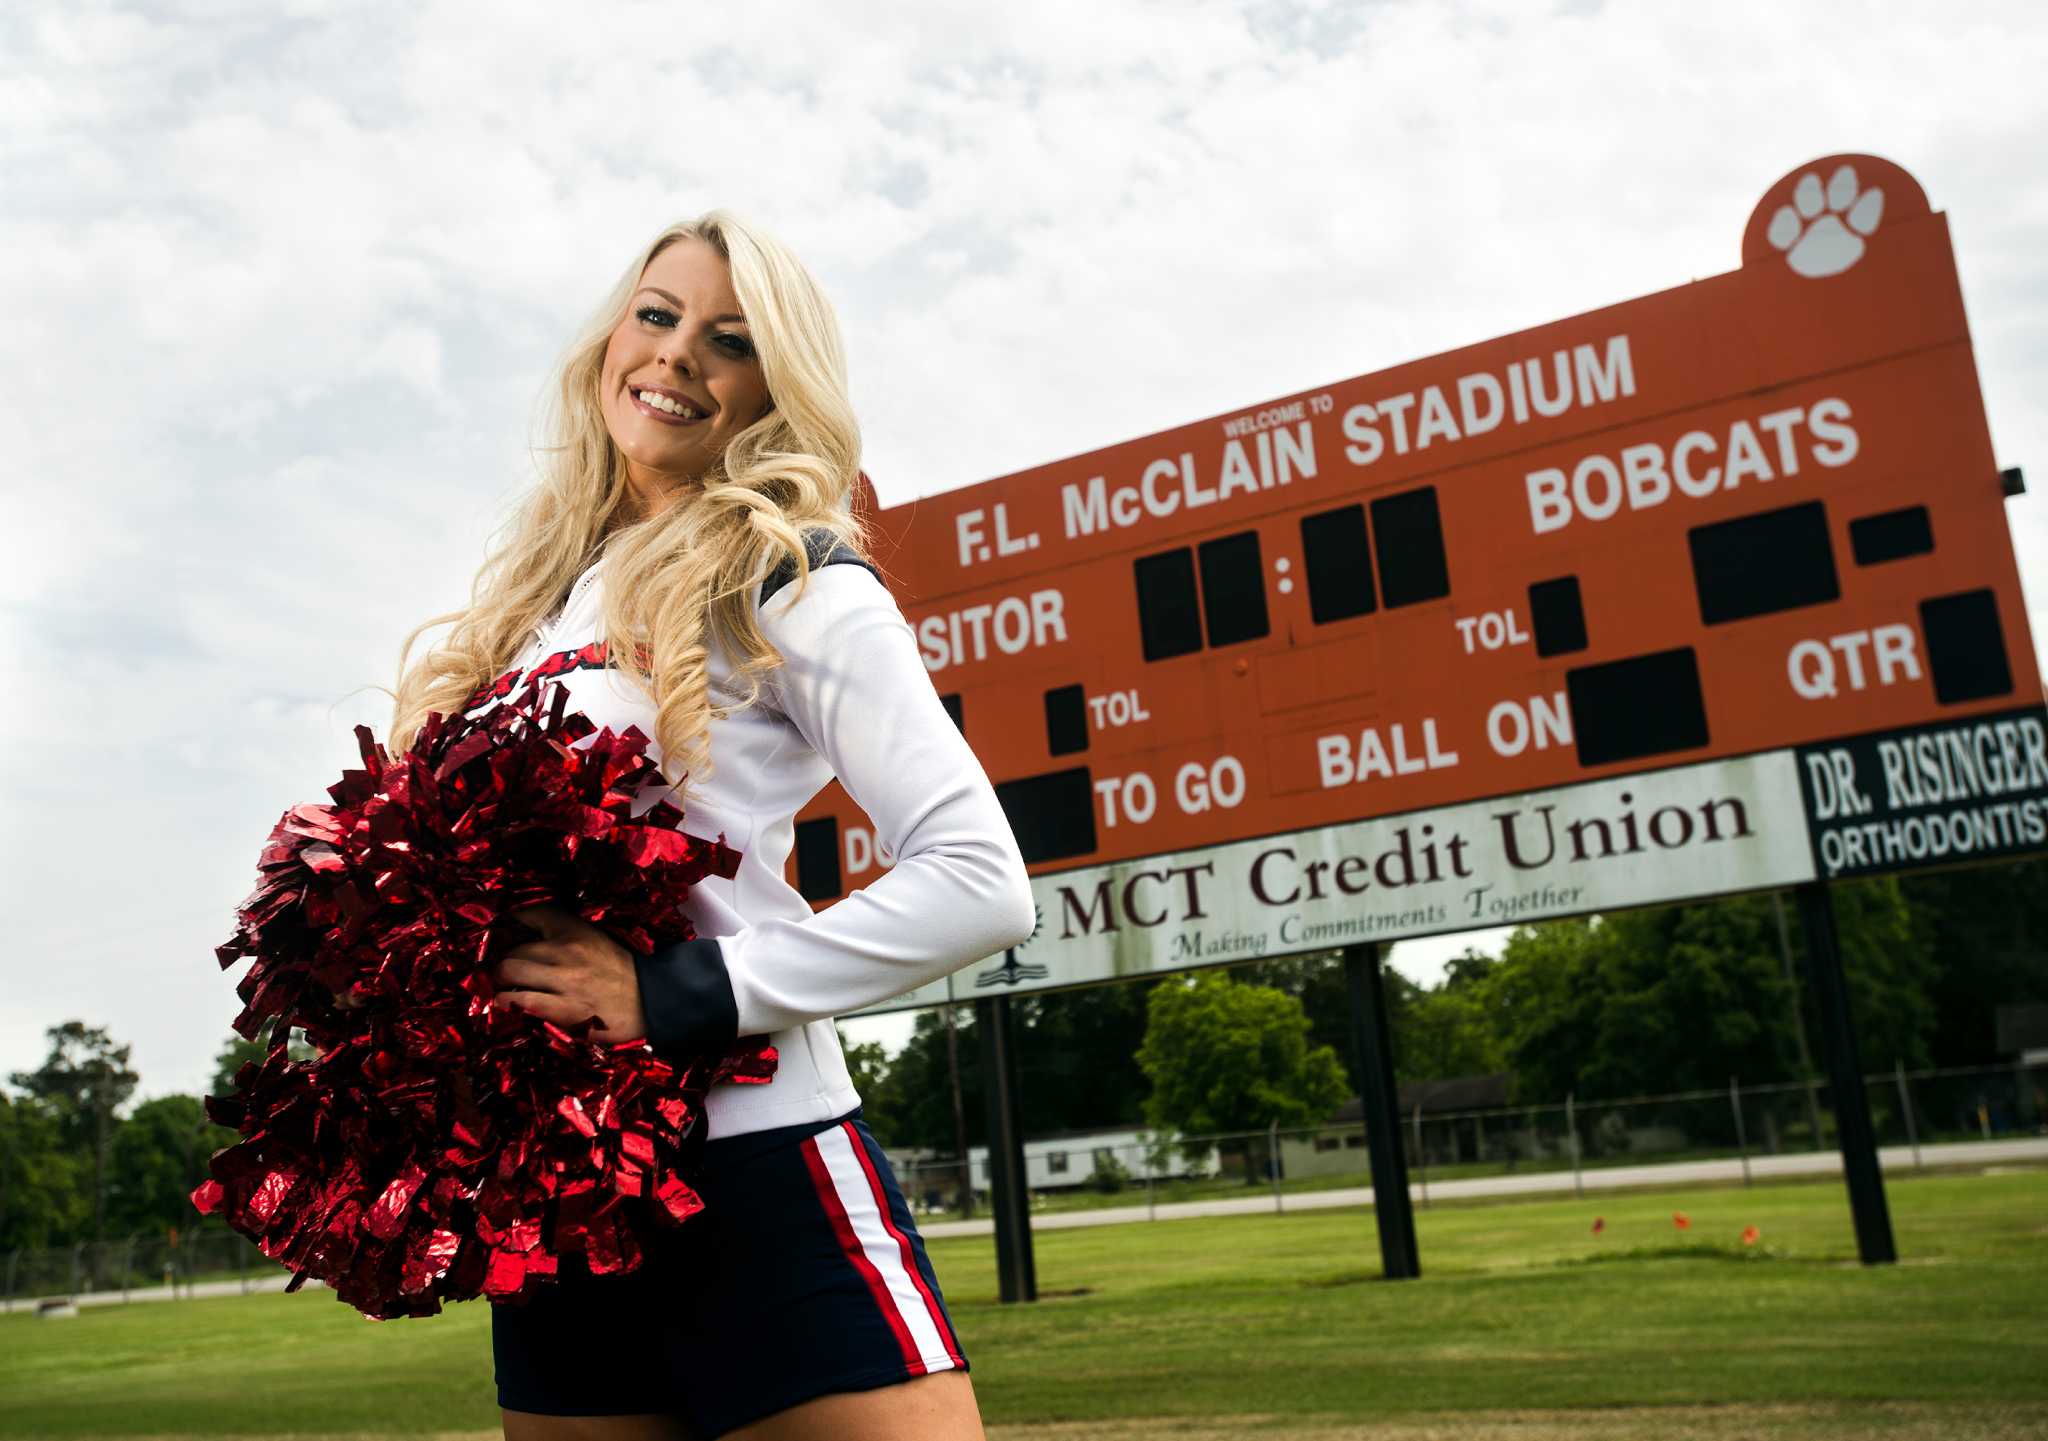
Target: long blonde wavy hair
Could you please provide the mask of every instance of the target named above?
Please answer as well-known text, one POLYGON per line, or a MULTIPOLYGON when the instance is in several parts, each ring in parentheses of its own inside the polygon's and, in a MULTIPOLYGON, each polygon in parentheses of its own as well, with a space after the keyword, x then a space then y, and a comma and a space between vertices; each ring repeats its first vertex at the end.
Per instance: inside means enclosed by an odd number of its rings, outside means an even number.
POLYGON ((511 516, 473 582, 468 606, 423 621, 401 645, 390 744, 394 753, 409 747, 430 712, 455 714, 477 687, 506 671, 539 626, 562 604, 576 576, 601 554, 605 557, 603 627, 609 662, 639 683, 657 706, 656 735, 667 779, 686 791, 684 776, 710 776, 709 723, 732 708, 713 704, 709 674, 710 646, 722 645, 745 689, 739 707, 757 702, 765 673, 783 660, 757 625, 753 601, 758 586, 784 557, 794 557, 799 595, 810 575, 804 533, 828 530, 868 557, 867 529, 851 505, 860 463, 860 435, 847 391, 844 352, 835 313, 813 276, 783 243, 726 209, 664 228, 631 264, 566 352, 545 418, 539 482, 511 516), (772 406, 735 436, 689 498, 636 518, 622 455, 610 436, 600 405, 599 380, 609 340, 652 258, 684 238, 702 239, 725 259, 761 363, 772 406), (452 630, 413 664, 407 661, 421 632, 452 621, 452 630), (644 636, 647 652, 623 640, 644 636))

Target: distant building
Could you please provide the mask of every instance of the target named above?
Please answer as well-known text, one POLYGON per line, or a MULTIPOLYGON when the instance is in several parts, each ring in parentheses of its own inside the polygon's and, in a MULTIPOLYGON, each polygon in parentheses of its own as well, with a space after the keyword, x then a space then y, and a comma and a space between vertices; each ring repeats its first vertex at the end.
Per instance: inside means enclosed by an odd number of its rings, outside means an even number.
MULTIPOLYGON (((1398 1109, 1403 1119, 1404 1151, 1412 1165, 1417 1157, 1412 1122, 1420 1108, 1425 1141, 1431 1163, 1479 1159, 1482 1136, 1476 1121, 1467 1128, 1457 1118, 1475 1112, 1499 1110, 1510 1105, 1512 1074, 1498 1074, 1409 1082, 1398 1087, 1398 1109)), ((1282 1176, 1289 1179, 1361 1171, 1367 1167, 1363 1099, 1355 1095, 1334 1110, 1319 1131, 1282 1133, 1279 1149, 1282 1176)))
MULTIPOLYGON (((1027 1186, 1034 1190, 1052 1190, 1084 1186, 1100 1167, 1112 1162, 1121 1165, 1131 1181, 1142 1185, 1148 1176, 1154 1180, 1214 1176, 1220 1164, 1214 1147, 1209 1148, 1198 1162, 1190 1163, 1171 1142, 1172 1134, 1134 1128, 1065 1130, 1023 1142, 1027 1186)), ((988 1189, 987 1147, 970 1148, 973 1183, 980 1193, 988 1189)))
MULTIPOLYGON (((1033 1191, 1054 1191, 1086 1187, 1099 1169, 1120 1166, 1130 1182, 1142 1189, 1146 1181, 1216 1176, 1222 1164, 1214 1146, 1192 1163, 1171 1143, 1172 1133, 1156 1133, 1148 1129, 1122 1127, 1070 1130, 1027 1139, 1023 1144, 1027 1186, 1033 1191)), ((952 1209, 957 1202, 959 1163, 949 1156, 918 1148, 897 1148, 886 1151, 904 1191, 917 1209, 952 1209)), ((985 1146, 970 1147, 970 1179, 978 1197, 985 1198, 989 1189, 988 1152, 985 1146)))

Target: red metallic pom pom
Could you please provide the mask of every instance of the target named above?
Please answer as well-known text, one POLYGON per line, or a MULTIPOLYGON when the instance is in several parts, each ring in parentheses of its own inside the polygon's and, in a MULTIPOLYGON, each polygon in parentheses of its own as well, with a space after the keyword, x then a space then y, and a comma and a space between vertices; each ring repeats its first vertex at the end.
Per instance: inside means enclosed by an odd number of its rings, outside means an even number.
POLYGON ((653 1226, 677 1227, 703 1207, 688 1180, 704 1140, 701 1106, 714 1083, 769 1081, 778 1057, 757 1039, 679 1063, 656 1055, 645 1041, 597 1043, 594 1018, 569 1027, 492 1005, 494 962, 537 933, 512 913, 541 903, 566 907, 640 954, 694 935, 679 907, 699 879, 736 874, 738 852, 679 831, 680 809, 645 797, 666 784, 637 728, 618 735, 566 710, 567 691, 535 678, 520 695, 470 720, 430 716, 409 751, 392 760, 364 726, 356 728, 364 763, 328 790, 334 804, 293 806, 272 830, 234 936, 216 950, 222 968, 249 957, 235 1030, 253 1040, 268 1023, 271 1047, 238 1073, 232 1095, 207 1098, 207 1114, 244 1138, 215 1154, 191 1201, 202 1214, 217 1214, 294 1272, 288 1290, 315 1276, 372 1319, 437 1313, 444 1298, 518 1303, 555 1278, 561 1257, 581 1255, 594 1274, 636 1270, 653 1226), (319 1055, 294 1062, 283 1040, 300 1027, 319 1055))

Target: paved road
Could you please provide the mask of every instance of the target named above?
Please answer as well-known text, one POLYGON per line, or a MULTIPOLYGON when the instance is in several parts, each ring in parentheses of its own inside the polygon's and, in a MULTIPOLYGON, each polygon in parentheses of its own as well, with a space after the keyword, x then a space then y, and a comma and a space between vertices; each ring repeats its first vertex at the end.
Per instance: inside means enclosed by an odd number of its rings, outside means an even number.
MULTIPOLYGON (((1035 1231, 1163 1219, 1311 1210, 1372 1204, 1372 1188, 1358 1187, 1281 1195, 1278 1206, 1271 1191, 1211 1200, 1033 1214, 1031 1225, 1035 1231)), ((1582 1173, 1585 1190, 1743 1179, 1740 1159, 1590 1169, 1582 1173)), ((1924 1165, 1947 1167, 2048 1160, 2048 1137, 2013 1140, 1951 1143, 1921 1147, 1924 1165)), ((1429 1198, 1441 1199, 1573 1192, 1574 1176, 1569 1170, 1438 1182, 1428 1185, 1429 1198)), ((1751 1158, 1752 1174, 1767 1177, 1840 1174, 1842 1158, 1836 1150, 1751 1158)), ((992 1219, 919 1222, 920 1234, 930 1238, 992 1234, 992 1219)), ((1914 1166, 1913 1150, 1904 1146, 1880 1148, 1880 1164, 1886 1173, 1910 1172, 1914 1166)), ((1411 1182, 1411 1198, 1422 1200, 1421 1183, 1411 1182)))
MULTIPOLYGON (((1033 1215, 1032 1228, 1037 1231, 1144 1221, 1268 1212, 1315 1210, 1372 1204, 1373 1192, 1370 1186, 1282 1195, 1277 1206, 1270 1191, 1246 1196, 1148 1206, 1135 1205, 1033 1215)), ((1743 1171, 1739 1159, 1593 1169, 1582 1173, 1586 1190, 1742 1179, 1743 1171)), ((1921 1147, 1926 1166, 1949 1167, 2048 1161, 2048 1137, 2005 1141, 1953 1143, 1921 1147)), ((1467 1179, 1430 1184, 1429 1197, 1439 1199, 1572 1192, 1575 1183, 1571 1171, 1467 1179)), ((269 1274, 247 1281, 219 1281, 172 1289, 159 1286, 75 1297, 79 1306, 139 1301, 164 1301, 284 1290, 288 1276, 269 1274)), ((1767 1177, 1840 1174, 1840 1153, 1828 1151, 1752 1158, 1752 1174, 1767 1177)), ((931 1238, 993 1234, 993 1220, 920 1222, 920 1233, 931 1238)), ((1887 1174, 1912 1171, 1915 1157, 1907 1146, 1880 1149, 1880 1163, 1887 1174)), ((35 1301, 19 1299, 6 1309, 33 1309, 35 1301)), ((1410 1196, 1421 1200, 1421 1183, 1413 1183, 1410 1196)), ((309 1279, 303 1290, 326 1289, 309 1279)))
MULTIPOLYGON (((290 1280, 288 1274, 267 1272, 246 1281, 221 1281, 178 1286, 175 1290, 163 1286, 131 1288, 128 1292, 114 1291, 82 1294, 71 1299, 79 1306, 119 1304, 129 1301, 139 1302, 179 1300, 268 1292, 282 1292, 290 1280)), ((30 1297, 0 1304, 0 1312, 34 1310, 38 1299, 30 1297)), ((301 1290, 326 1289, 322 1283, 309 1279, 301 1290)))

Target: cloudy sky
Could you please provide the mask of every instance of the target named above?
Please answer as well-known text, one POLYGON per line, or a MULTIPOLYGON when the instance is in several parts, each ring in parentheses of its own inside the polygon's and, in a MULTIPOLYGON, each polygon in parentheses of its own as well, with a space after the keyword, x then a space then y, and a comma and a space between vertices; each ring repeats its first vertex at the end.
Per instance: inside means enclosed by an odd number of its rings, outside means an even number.
MULTIPOLYGON (((16 0, 0 9, 0 618, 14 679, 0 760, 0 842, 10 931, 0 1003, 0 1075, 40 1059, 45 1026, 76 1016, 133 1043, 144 1095, 203 1089, 238 1002, 212 960, 279 811, 321 793, 352 755, 356 722, 384 729, 399 639, 413 623, 462 602, 488 536, 529 479, 528 425, 559 346, 643 241, 668 220, 727 204, 771 226, 807 257, 841 310, 872 477, 889 505, 1734 268, 1743 224, 1764 187, 1808 158, 1864 150, 1903 164, 1950 217, 1999 463, 2028 465, 2037 493, 2008 503, 2037 638, 2048 625, 2048 174, 2048 26, 2037 4, 1371 3, 1043 0, 1031 6, 549 3, 16 0)), ((1397 946, 1393 963, 1424 978, 1473 937, 1397 946)), ((900 1037, 902 1021, 849 1023, 850 1034, 900 1037)))

